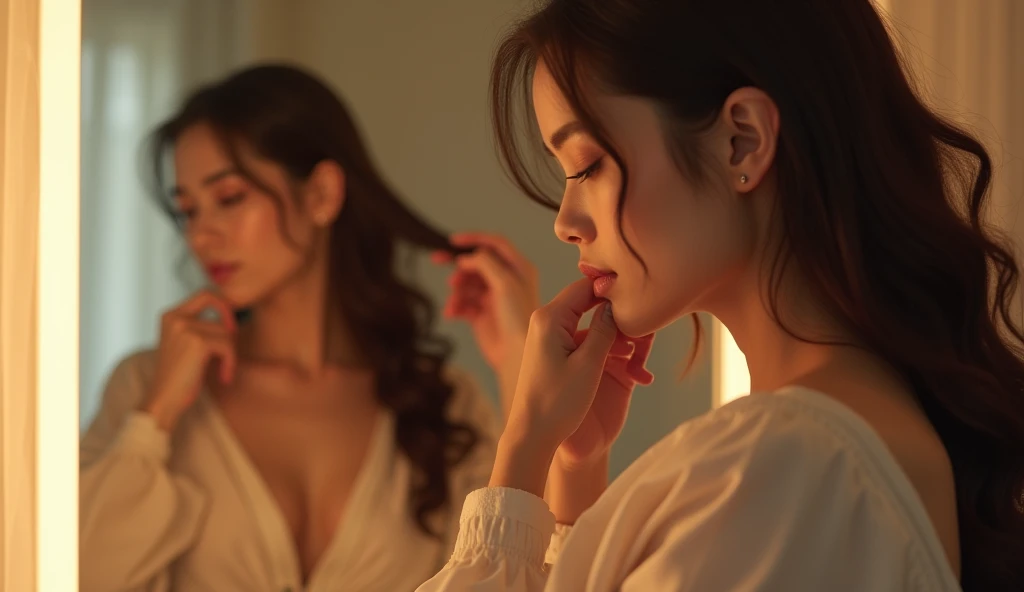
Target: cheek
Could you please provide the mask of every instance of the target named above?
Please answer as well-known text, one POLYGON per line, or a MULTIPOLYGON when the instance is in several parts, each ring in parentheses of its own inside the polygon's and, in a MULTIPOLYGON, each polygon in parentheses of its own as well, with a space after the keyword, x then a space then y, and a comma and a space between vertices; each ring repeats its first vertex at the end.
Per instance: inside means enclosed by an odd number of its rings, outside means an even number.
POLYGON ((636 195, 627 200, 623 216, 623 232, 646 265, 646 273, 640 262, 624 263, 621 302, 615 302, 620 329, 631 335, 642 335, 659 329, 687 314, 704 308, 706 295, 742 268, 747 259, 746 234, 737 212, 724 197, 716 195, 695 195, 677 187, 673 190, 666 188, 636 195))
POLYGON ((282 224, 281 215, 285 215, 291 219, 295 217, 286 212, 281 212, 279 207, 269 199, 254 198, 253 203, 242 209, 235 218, 234 231, 235 246, 254 262, 262 266, 277 267, 299 257, 300 245, 305 244, 306 240, 303 230, 297 223, 282 224))

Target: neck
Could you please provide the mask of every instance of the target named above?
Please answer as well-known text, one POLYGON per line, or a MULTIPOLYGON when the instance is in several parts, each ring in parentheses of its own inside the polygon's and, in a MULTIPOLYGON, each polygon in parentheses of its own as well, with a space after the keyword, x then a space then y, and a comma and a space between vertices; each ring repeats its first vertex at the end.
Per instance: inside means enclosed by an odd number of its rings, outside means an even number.
POLYGON ((786 274, 782 279, 782 289, 777 300, 779 309, 777 317, 769 306, 767 280, 755 271, 739 281, 731 297, 718 299, 717 306, 708 309, 727 327, 746 358, 753 392, 772 391, 791 384, 797 384, 802 377, 812 375, 852 350, 851 346, 831 344, 849 344, 852 340, 848 334, 832 321, 816 300, 805 290, 796 272, 786 274), (809 343, 806 339, 825 343, 809 343))
POLYGON ((319 260, 253 308, 251 317, 243 328, 241 355, 251 360, 290 366, 308 374, 316 374, 332 365, 359 367, 363 364, 357 345, 346 323, 336 311, 335 303, 329 301, 326 263, 319 260))

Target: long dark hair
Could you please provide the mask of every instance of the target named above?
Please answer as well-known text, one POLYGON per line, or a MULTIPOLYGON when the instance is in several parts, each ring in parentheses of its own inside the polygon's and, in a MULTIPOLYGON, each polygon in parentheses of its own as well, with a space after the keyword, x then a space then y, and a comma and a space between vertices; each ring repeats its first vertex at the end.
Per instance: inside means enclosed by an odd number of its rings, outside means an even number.
POLYGON ((521 128, 531 117, 530 79, 538 58, 542 58, 578 116, 623 171, 619 211, 620 224, 628 179, 627 168, 580 90, 585 85, 652 100, 660 108, 679 168, 699 183, 710 175, 696 135, 713 123, 728 95, 741 87, 758 87, 774 99, 782 118, 774 169, 779 185, 778 210, 785 241, 771 267, 770 309, 778 320, 778 284, 786 264, 797 265, 838 320, 853 329, 855 341, 892 364, 909 383, 946 447, 956 474, 963 589, 970 591, 1024 590, 1024 516, 1020 507, 1024 474, 1024 334, 1010 313, 1020 271, 1009 247, 986 226, 983 217, 992 171, 989 155, 973 136, 927 109, 908 80, 885 25, 869 0, 714 0, 553 0, 513 29, 497 51, 491 82, 493 117, 500 154, 511 177, 534 200, 555 207, 529 158, 540 144, 535 125, 521 128))
POLYGON ((175 209, 167 194, 165 159, 184 130, 201 123, 210 126, 224 143, 236 166, 249 181, 277 200, 284 236, 284 196, 279 196, 244 167, 239 155, 243 146, 280 165, 294 183, 307 179, 319 162, 336 162, 345 172, 346 201, 329 235, 329 279, 331 300, 351 331, 376 376, 378 401, 395 414, 397 444, 418 472, 411 488, 411 510, 421 529, 433 535, 428 516, 449 502, 449 471, 466 457, 479 438, 472 426, 450 422, 446 413, 454 388, 443 374, 453 347, 434 331, 434 305, 422 291, 399 278, 395 265, 400 244, 459 253, 446 236, 412 212, 387 185, 373 165, 353 121, 339 97, 317 78, 295 67, 284 65, 261 65, 244 70, 194 92, 175 115, 159 126, 151 136, 148 154, 154 193, 168 214, 175 217, 175 209))

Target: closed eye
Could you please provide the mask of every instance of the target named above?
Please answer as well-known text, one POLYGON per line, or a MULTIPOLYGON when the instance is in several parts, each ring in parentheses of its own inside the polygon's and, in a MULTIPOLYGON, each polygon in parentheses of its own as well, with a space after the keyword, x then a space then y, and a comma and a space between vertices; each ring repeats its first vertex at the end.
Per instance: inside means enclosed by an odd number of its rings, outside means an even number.
POLYGON ((603 159, 599 158, 583 170, 571 176, 567 176, 565 180, 578 180, 579 184, 587 179, 600 169, 600 168, 603 159))
POLYGON ((224 205, 229 206, 237 204, 242 201, 245 197, 245 192, 241 192, 233 195, 226 196, 220 200, 220 204, 224 205))

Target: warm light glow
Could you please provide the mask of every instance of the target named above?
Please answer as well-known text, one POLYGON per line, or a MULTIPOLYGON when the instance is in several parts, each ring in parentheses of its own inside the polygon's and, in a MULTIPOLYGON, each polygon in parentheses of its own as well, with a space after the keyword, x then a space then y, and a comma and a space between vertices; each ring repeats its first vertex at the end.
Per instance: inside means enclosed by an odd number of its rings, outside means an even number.
POLYGON ((714 320, 712 337, 713 351, 713 406, 717 407, 750 393, 750 379, 746 359, 744 355, 729 332, 721 322, 714 320))
POLYGON ((69 592, 78 589, 78 414, 79 253, 80 50, 81 0, 40 0, 39 94, 40 98, 40 149, 37 390, 37 592, 69 592))

